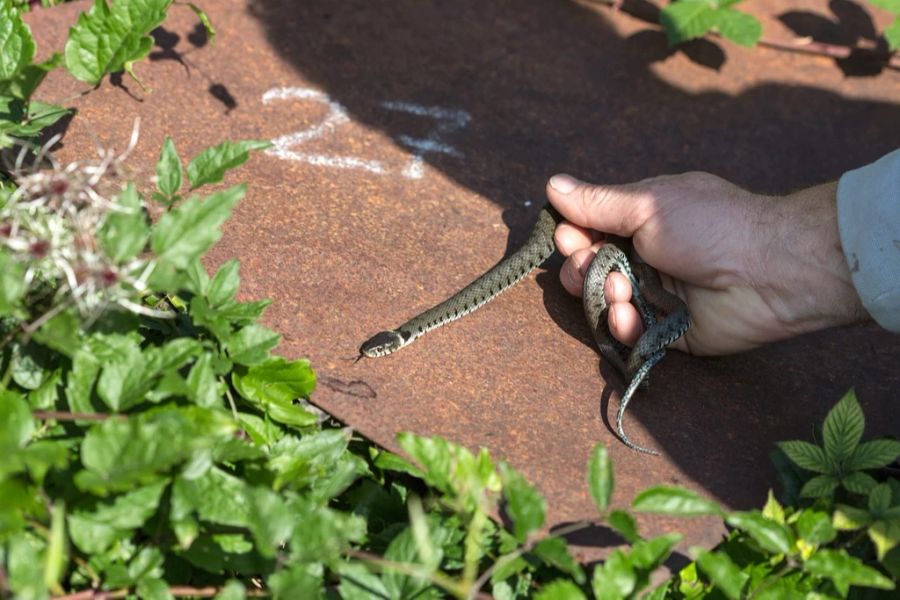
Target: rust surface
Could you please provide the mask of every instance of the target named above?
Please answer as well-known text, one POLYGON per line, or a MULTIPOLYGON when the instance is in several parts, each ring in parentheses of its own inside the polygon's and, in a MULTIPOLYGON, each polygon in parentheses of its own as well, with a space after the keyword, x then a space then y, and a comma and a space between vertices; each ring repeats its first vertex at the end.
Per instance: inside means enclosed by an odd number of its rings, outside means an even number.
MULTIPOLYGON (((634 401, 627 421, 633 440, 662 450, 659 459, 625 449, 610 430, 621 387, 604 383, 578 301, 566 295, 557 280, 558 259, 480 311, 388 358, 352 363, 360 342, 378 330, 395 326, 459 289, 523 240, 542 202, 545 179, 562 170, 588 180, 616 183, 687 170, 708 170, 756 191, 779 193, 832 178, 900 146, 900 75, 819 58, 703 41, 670 52, 661 33, 630 14, 573 2, 421 2, 227 0, 205 3, 220 34, 215 46, 208 47, 190 10, 178 10, 159 32, 151 61, 136 67, 151 94, 124 77, 81 97, 85 87, 55 72, 41 98, 74 106, 79 114, 65 135, 61 160, 93 151, 95 139, 124 146, 135 117, 141 117, 142 139, 133 160, 147 189, 157 154, 167 134, 186 158, 224 139, 307 136, 301 144, 282 138, 282 154, 257 155, 229 181, 247 180, 251 188, 211 256, 210 267, 234 256, 242 260, 243 298, 273 298, 265 322, 283 334, 282 354, 311 359, 321 379, 313 401, 389 449, 398 431, 442 435, 473 448, 485 446, 523 471, 549 499, 551 526, 594 515, 583 474, 592 445, 604 442, 615 460, 619 505, 650 484, 683 484, 738 509, 760 506, 775 475, 767 456, 776 440, 808 438, 831 404, 853 386, 868 413, 868 435, 899 433, 900 338, 867 326, 824 332, 738 356, 705 360, 672 353, 654 372, 652 388, 634 401)), ((791 35, 873 37, 875 29, 858 5, 844 0, 825 7, 811 1, 749 0, 748 9, 763 17, 767 35, 787 40, 791 35)), ((43 53, 62 48, 66 29, 83 3, 34 12, 29 18, 43 53)), ((645 533, 685 530, 688 544, 713 545, 723 532, 710 521, 645 519, 645 533)), ((600 529, 578 537, 584 557, 616 540, 600 529)))

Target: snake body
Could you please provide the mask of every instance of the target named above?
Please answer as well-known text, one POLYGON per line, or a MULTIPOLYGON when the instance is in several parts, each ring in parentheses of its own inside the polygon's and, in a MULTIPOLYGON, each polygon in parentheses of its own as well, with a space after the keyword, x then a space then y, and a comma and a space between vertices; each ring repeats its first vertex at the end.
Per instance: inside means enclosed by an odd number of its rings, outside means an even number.
MULTIPOLYGON (((617 431, 623 442, 632 449, 652 454, 657 452, 632 443, 624 432, 622 422, 626 408, 636 390, 644 383, 651 368, 663 358, 666 347, 684 334, 692 324, 687 307, 681 299, 663 289, 657 272, 644 263, 636 263, 633 268, 623 250, 612 244, 606 244, 599 249, 586 274, 583 294, 585 315, 601 354, 630 383, 620 403, 617 418, 617 431), (602 291, 609 273, 615 270, 627 275, 632 285, 632 302, 640 313, 645 330, 634 347, 629 349, 611 336, 606 325, 608 306, 602 291)), ((541 211, 527 241, 518 249, 450 298, 417 315, 395 329, 379 332, 360 346, 360 356, 380 357, 397 351, 431 330, 458 319, 482 306, 519 281, 553 254, 555 247, 553 237, 555 226, 563 219, 552 206, 546 205, 541 211)))

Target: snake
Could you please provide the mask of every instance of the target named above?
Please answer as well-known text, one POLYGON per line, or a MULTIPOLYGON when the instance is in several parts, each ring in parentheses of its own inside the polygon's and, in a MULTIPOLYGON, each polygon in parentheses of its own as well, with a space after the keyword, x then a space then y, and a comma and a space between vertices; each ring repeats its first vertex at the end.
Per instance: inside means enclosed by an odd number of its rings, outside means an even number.
MULTIPOLYGON (((633 265, 624 250, 614 243, 606 243, 599 248, 585 275, 583 291, 583 305, 586 319, 602 357, 629 383, 621 399, 617 413, 616 426, 619 437, 626 446, 640 452, 657 455, 657 451, 635 444, 625 433, 623 423, 624 415, 630 401, 638 388, 647 387, 649 372, 665 355, 668 346, 686 333, 691 325, 691 316, 685 301, 663 288, 658 272, 645 263, 635 261, 633 265), (627 347, 609 333, 607 317, 609 306, 602 290, 611 271, 618 271, 629 279, 632 289, 632 304, 638 309, 645 330, 632 348, 627 347)), ((385 356, 407 346, 430 331, 456 320, 476 310, 514 285, 549 258, 556 250, 553 237, 556 225, 564 219, 555 208, 547 203, 540 211, 536 222, 526 241, 509 255, 454 295, 408 320, 397 328, 379 332, 364 342, 359 349, 359 356, 370 358, 385 356)))

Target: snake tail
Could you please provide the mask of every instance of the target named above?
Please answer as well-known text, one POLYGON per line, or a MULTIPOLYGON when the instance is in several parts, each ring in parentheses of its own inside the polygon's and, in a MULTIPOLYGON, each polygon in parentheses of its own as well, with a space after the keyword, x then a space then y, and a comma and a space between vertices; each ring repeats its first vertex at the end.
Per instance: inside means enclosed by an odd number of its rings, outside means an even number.
POLYGON ((653 366, 660 362, 665 355, 665 350, 661 349, 647 358, 646 362, 638 369, 625 392, 620 403, 617 414, 616 423, 617 432, 620 438, 625 445, 634 450, 644 453, 654 455, 660 454, 655 450, 640 446, 631 441, 624 431, 623 422, 625 412, 629 403, 635 392, 648 375, 653 366))
POLYGON ((384 356, 405 347, 426 333, 471 313, 514 285, 553 254, 555 247, 553 236, 556 225, 561 219, 559 213, 549 205, 540 210, 537 221, 524 245, 498 263, 459 292, 433 307, 417 315, 395 329, 379 332, 360 346, 360 355, 368 357, 384 356))

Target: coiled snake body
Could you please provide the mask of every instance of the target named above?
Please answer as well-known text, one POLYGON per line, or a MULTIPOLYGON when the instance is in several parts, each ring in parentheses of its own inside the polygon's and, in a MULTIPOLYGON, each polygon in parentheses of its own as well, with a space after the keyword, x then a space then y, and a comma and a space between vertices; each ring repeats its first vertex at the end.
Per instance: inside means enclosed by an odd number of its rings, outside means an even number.
MULTIPOLYGON (((686 333, 692 322, 686 305, 681 299, 663 289, 657 272, 644 263, 637 263, 632 267, 625 253, 612 243, 601 246, 590 266, 584 280, 583 299, 585 315, 601 354, 629 383, 618 410, 616 423, 619 436, 629 448, 654 455, 658 452, 633 444, 624 432, 622 422, 626 408, 637 388, 644 383, 651 368, 663 358, 667 346, 686 333), (632 302, 640 312, 645 331, 634 346, 630 349, 611 337, 607 325, 608 306, 603 293, 604 284, 610 272, 616 270, 627 276, 632 284, 632 302)), ((477 309, 519 281, 556 251, 553 236, 556 224, 563 219, 552 206, 548 205, 542 209, 527 241, 518 249, 453 296, 416 316, 395 329, 379 332, 360 346, 360 356, 375 357, 387 355, 408 345, 427 332, 457 319, 477 309)))

